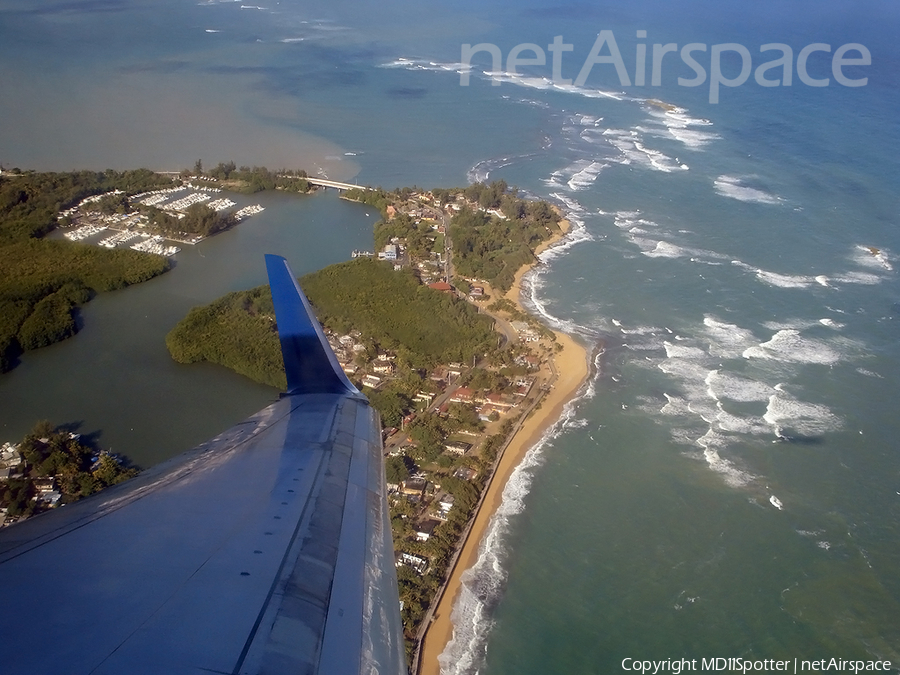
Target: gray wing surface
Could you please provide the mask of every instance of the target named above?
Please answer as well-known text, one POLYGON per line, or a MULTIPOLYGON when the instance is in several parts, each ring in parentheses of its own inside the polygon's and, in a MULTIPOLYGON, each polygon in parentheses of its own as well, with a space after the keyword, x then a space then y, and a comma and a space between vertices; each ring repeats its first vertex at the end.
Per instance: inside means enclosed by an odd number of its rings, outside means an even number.
MULTIPOLYGON (((0 531, 0 576, 4 609, 0 623, 0 672, 88 674, 313 673, 406 673, 392 541, 386 502, 380 427, 377 414, 354 388, 346 389, 337 374, 319 391, 308 383, 216 438, 121 485, 0 531)), ((267 258, 279 322, 283 320, 271 268, 284 260, 267 258)), ((322 364, 304 364, 309 373, 322 364)), ((301 358, 319 359, 314 350, 301 358)))

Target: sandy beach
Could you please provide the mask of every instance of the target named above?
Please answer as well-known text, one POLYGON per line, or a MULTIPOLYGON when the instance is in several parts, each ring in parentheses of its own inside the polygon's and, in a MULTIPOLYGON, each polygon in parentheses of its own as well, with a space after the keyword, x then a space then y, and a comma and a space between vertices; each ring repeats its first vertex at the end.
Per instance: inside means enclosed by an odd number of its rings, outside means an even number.
MULTIPOLYGON (((552 387, 545 395, 541 405, 523 424, 505 449, 455 565, 451 572, 449 581, 443 594, 440 598, 423 641, 418 671, 419 675, 440 675, 440 668, 437 658, 452 638, 453 626, 450 619, 451 611, 460 587, 460 576, 477 561, 479 547, 489 522, 500 504, 503 490, 512 472, 521 462, 526 453, 560 417, 564 405, 572 399, 589 374, 589 355, 587 350, 564 333, 556 332, 557 341, 563 349, 552 357, 557 377, 552 387)), ((521 280, 532 266, 525 266, 517 272, 513 285, 505 296, 525 312, 520 302, 521 280)), ((561 224, 562 233, 543 243, 537 252, 541 252, 561 239, 568 229, 569 223, 563 220, 561 224)))

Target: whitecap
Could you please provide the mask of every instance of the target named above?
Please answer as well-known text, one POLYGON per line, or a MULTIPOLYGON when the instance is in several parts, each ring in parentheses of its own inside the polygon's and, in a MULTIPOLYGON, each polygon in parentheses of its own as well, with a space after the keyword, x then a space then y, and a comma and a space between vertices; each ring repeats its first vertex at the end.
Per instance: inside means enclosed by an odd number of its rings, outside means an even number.
POLYGON ((775 433, 779 436, 784 436, 784 430, 806 436, 815 436, 839 429, 843 422, 827 406, 801 401, 782 389, 776 392, 770 399, 763 419, 775 428, 775 433))
POLYGON ((824 342, 802 336, 799 331, 792 329, 785 329, 777 332, 769 341, 761 343, 757 346, 746 349, 743 354, 745 358, 769 359, 784 362, 831 365, 841 360, 842 355, 824 342))
POLYGON ((709 351, 711 355, 727 358, 736 358, 741 356, 746 349, 756 344, 758 340, 752 332, 736 325, 721 321, 711 316, 706 316, 703 321, 705 334, 710 341, 709 351))
POLYGON ((756 435, 765 435, 771 433, 771 428, 767 425, 758 417, 745 417, 734 414, 727 411, 719 405, 719 410, 715 418, 715 425, 719 430, 734 433, 756 435))
POLYGON ((660 413, 672 417, 691 417, 695 414, 689 409, 689 402, 685 398, 664 393, 667 403, 660 409, 660 413))
POLYGON ((721 457, 718 449, 723 449, 730 444, 730 438, 711 429, 705 434, 696 440, 697 444, 703 448, 703 455, 710 469, 722 475, 726 483, 734 487, 743 487, 756 478, 754 475, 737 467, 734 463, 721 457))
POLYGON ((834 277, 834 281, 846 284, 871 285, 876 285, 881 283, 884 281, 884 277, 872 273, 856 272, 849 272, 834 277))
POLYGON ((621 333, 628 335, 650 335, 655 334, 659 332, 659 328, 652 326, 637 326, 633 328, 621 328, 621 333))
POLYGON ((788 320, 776 321, 768 321, 761 324, 768 329, 775 331, 786 330, 804 330, 816 326, 818 322, 812 320, 796 319, 786 319, 788 320))
POLYGON ((589 188, 596 180, 602 170, 609 167, 609 164, 597 161, 583 160, 579 160, 560 172, 555 172, 554 176, 559 176, 561 179, 568 175, 566 182, 567 187, 575 192, 589 188))
POLYGON ((891 255, 887 250, 874 246, 858 245, 853 248, 852 260, 857 264, 866 267, 882 269, 888 271, 893 271, 893 266, 890 261, 891 255))
POLYGON ((681 164, 670 157, 659 151, 646 147, 641 141, 639 134, 635 130, 628 131, 622 130, 608 129, 604 133, 608 138, 609 143, 620 151, 620 156, 614 160, 621 164, 635 164, 642 167, 668 173, 676 171, 684 170, 681 164))
POLYGON ((762 281, 770 285, 782 288, 809 288, 813 283, 817 283, 815 276, 801 275, 786 275, 759 269, 754 270, 758 278, 762 281))
POLYGON ((709 356, 707 352, 701 348, 683 345, 678 345, 665 341, 663 344, 668 358, 681 358, 706 360, 709 356))
POLYGON ((717 133, 691 128, 693 127, 708 127, 713 125, 709 120, 689 116, 686 109, 667 105, 664 109, 651 103, 647 110, 653 122, 665 126, 665 133, 672 138, 682 143, 690 149, 697 150, 702 148, 711 142, 721 137, 717 133))
POLYGON ((743 184, 744 178, 737 176, 720 175, 714 182, 714 186, 716 190, 720 195, 733 199, 745 202, 765 204, 778 204, 782 202, 781 198, 759 189, 749 187, 743 184))
POLYGON ((487 182, 492 172, 511 165, 517 161, 528 158, 532 155, 527 154, 523 155, 498 157, 481 161, 474 165, 467 173, 467 179, 469 183, 487 182))
POLYGON ((655 258, 659 257, 664 258, 677 258, 686 256, 689 253, 681 247, 666 241, 656 241, 636 238, 633 240, 642 250, 642 254, 648 257, 655 258))
POLYGON ((725 399, 738 402, 768 401, 774 392, 774 388, 766 383, 750 379, 731 373, 720 370, 712 370, 708 375, 705 381, 707 385, 710 396, 716 400, 725 399))

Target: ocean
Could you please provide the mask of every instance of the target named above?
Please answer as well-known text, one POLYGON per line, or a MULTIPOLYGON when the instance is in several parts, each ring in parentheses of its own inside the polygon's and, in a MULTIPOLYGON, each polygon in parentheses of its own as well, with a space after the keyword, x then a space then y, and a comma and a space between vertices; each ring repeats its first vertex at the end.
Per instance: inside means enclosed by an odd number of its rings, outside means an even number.
POLYGON ((760 2, 512 3, 493 0, 437 6, 420 3, 278 2, 93 1, 6 3, 0 9, 0 165, 40 169, 135 167, 170 169, 227 161, 289 167, 372 185, 436 187, 499 179, 563 207, 574 227, 528 278, 526 301, 535 313, 598 351, 598 372, 513 477, 455 614, 458 635, 442 657, 444 673, 626 673, 633 659, 848 659, 900 661, 900 460, 896 438, 900 375, 900 232, 898 5, 888 2, 760 2), (467 45, 483 45, 465 68, 467 45))

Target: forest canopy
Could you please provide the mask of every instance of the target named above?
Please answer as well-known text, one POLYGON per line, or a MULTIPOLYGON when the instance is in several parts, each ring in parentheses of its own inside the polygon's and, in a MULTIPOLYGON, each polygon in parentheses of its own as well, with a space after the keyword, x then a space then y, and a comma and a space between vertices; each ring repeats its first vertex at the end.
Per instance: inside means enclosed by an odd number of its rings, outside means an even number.
POLYGON ((483 209, 497 209, 503 217, 465 206, 452 218, 449 233, 453 245, 455 270, 462 276, 487 280, 494 288, 504 291, 510 289, 516 271, 523 265, 534 261, 534 248, 559 229, 560 217, 547 202, 526 200, 518 197, 515 190, 510 191, 504 181, 497 181, 488 185, 475 183, 465 188, 463 193, 467 199, 478 204, 483 209))
POLYGON ((268 285, 249 290, 230 293, 207 305, 193 308, 166 336, 166 344, 173 359, 181 364, 207 361, 222 365, 255 381, 281 389, 286 389, 286 380, 276 327, 273 303, 268 285))
MULTIPOLYGON (((471 359, 473 355, 483 352, 496 341, 490 319, 481 315, 469 304, 424 286, 408 271, 395 272, 390 264, 363 258, 331 266, 302 278, 300 282, 322 323, 340 335, 356 328, 383 349, 400 351, 413 367, 426 368, 438 363, 471 359)), ((284 388, 285 380, 270 292, 267 286, 230 294, 206 306, 194 308, 165 338, 174 360, 184 363, 208 361, 224 365, 259 382, 284 388)))
POLYGON ((411 353, 411 365, 423 368, 442 363, 471 360, 472 356, 482 353, 496 342, 490 319, 478 313, 475 307, 448 294, 439 292, 422 285, 412 272, 407 270, 394 271, 390 263, 364 258, 333 265, 303 278, 301 284, 315 308, 320 321, 337 333, 346 333, 353 327, 375 341, 381 348, 391 350, 403 348, 411 353))

